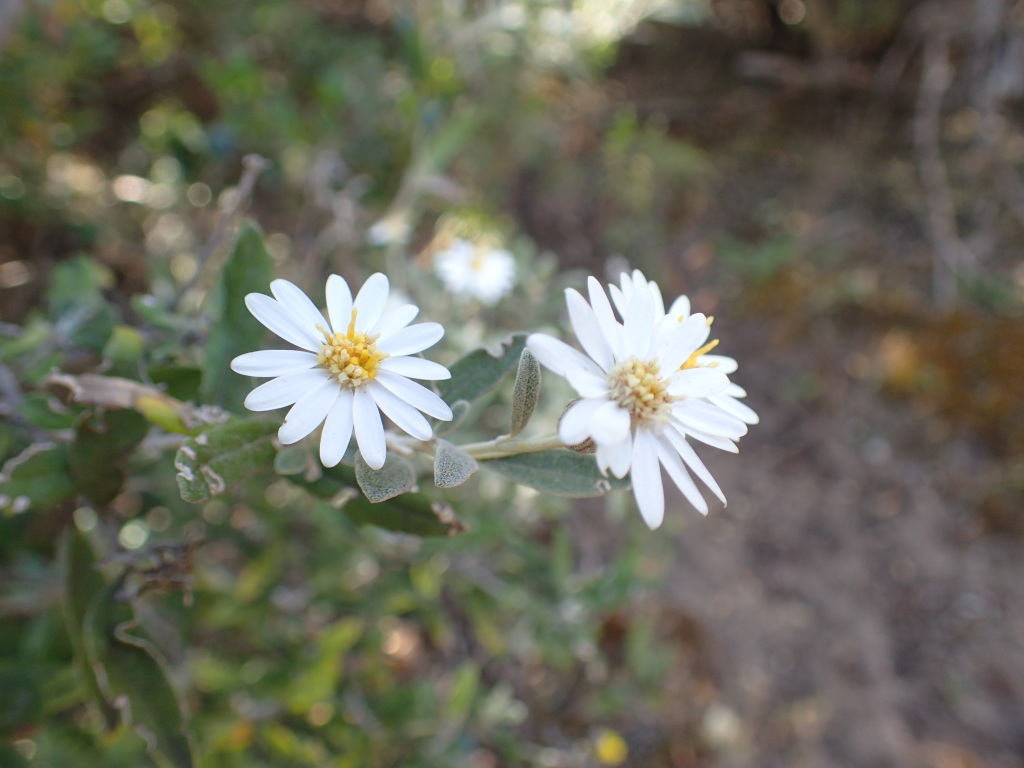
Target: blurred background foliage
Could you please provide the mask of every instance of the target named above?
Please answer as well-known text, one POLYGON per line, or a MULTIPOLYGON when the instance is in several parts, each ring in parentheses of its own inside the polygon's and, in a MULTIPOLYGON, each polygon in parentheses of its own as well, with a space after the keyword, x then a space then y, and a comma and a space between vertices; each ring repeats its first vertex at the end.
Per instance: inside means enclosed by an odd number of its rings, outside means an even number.
MULTIPOLYGON (((791 350, 804 340, 828 348, 840 334, 850 349, 784 373, 768 368, 757 407, 821 408, 835 371, 927 414, 939 439, 961 429, 975 437, 992 470, 975 499, 986 526, 1020 533, 1024 276, 1019 255, 1024 207, 1019 3, 820 0, 420 0, 209 0, 0 0, 0 462, 5 464, 0 522, 0 766, 184 766, 283 766, 726 765, 738 726, 718 700, 713 671, 694 663, 702 629, 658 597, 674 556, 672 538, 648 534, 625 497, 568 505, 482 475, 447 496, 468 530, 460 536, 422 539, 355 524, 296 480, 258 478, 234 496, 197 505, 181 502, 168 450, 181 441, 135 413, 66 403, 45 380, 55 370, 134 378, 175 398, 237 409, 242 382, 218 382, 210 325, 232 296, 220 277, 246 211, 262 227, 260 285, 272 275, 289 277, 315 296, 330 271, 355 281, 379 268, 448 330, 443 362, 516 331, 558 327, 560 287, 629 262, 661 280, 667 293, 692 292, 698 308, 741 316, 725 330, 770 324, 769 344, 791 350), (449 301, 431 268, 432 239, 454 217, 502 242, 516 257, 519 284, 495 308, 449 301), (136 704, 128 719, 114 711, 125 695, 136 704), (135 616, 119 615, 128 596, 135 616)), ((501 389, 473 413, 483 433, 504 430, 508 392, 501 389)))

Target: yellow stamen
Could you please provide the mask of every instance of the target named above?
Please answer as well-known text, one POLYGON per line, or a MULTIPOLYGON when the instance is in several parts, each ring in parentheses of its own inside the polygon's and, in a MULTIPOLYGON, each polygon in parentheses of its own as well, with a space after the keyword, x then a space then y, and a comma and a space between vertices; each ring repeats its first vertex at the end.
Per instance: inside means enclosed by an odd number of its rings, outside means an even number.
POLYGON ((380 350, 375 343, 379 335, 365 334, 356 331, 357 308, 353 308, 349 325, 345 333, 330 333, 320 325, 316 326, 325 338, 317 357, 318 363, 338 379, 341 384, 353 389, 375 378, 379 372, 381 362, 389 356, 380 350))
MULTIPOLYGON (((700 365, 698 361, 699 358, 713 349, 719 344, 719 340, 713 340, 692 353, 684 363, 680 366, 680 370, 684 370, 691 369, 700 365)), ((712 367, 716 364, 711 364, 706 367, 712 367)))
POLYGON ((668 420, 674 398, 667 391, 668 381, 660 377, 660 371, 657 359, 647 362, 634 358, 630 358, 614 367, 608 374, 608 381, 611 399, 629 412, 634 426, 648 426, 662 425, 668 420))

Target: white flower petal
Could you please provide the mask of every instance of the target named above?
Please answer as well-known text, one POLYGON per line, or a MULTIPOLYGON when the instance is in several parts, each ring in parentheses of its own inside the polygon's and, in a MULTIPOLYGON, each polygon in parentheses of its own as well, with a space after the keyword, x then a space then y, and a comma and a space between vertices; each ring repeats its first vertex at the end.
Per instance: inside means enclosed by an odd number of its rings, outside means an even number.
POLYGON ((626 309, 628 305, 629 297, 620 287, 613 284, 609 284, 608 289, 613 303, 618 312, 620 317, 625 317, 626 309))
POLYGON ((270 289, 277 300, 300 320, 303 326, 316 329, 318 325, 326 331, 331 328, 319 310, 302 290, 288 280, 278 279, 270 282, 270 289))
POLYGON ((337 399, 326 417, 321 435, 320 448, 320 455, 321 461, 325 467, 335 467, 345 455, 351 439, 353 428, 353 394, 351 390, 342 388, 337 399))
POLYGON ((297 350, 261 350, 240 355, 231 361, 230 368, 238 374, 259 377, 274 377, 293 372, 314 367, 317 363, 317 356, 309 352, 297 350))
POLYGON ((386 446, 383 427, 380 412, 376 403, 365 387, 359 387, 354 391, 353 414, 353 420, 354 432, 360 453, 367 465, 374 469, 380 469, 384 464, 386 457, 386 446))
POLYGON ((689 298, 685 295, 681 295, 675 299, 669 309, 667 314, 680 322, 690 315, 691 311, 691 304, 689 298))
POLYGON ((710 332, 704 315, 696 314, 677 324, 675 328, 670 330, 663 343, 663 347, 660 351, 659 358, 666 371, 677 369, 687 361, 691 355, 704 343, 710 332))
POLYGON ((647 429, 638 429, 634 441, 630 475, 635 499, 645 522, 651 530, 658 528, 663 521, 665 502, 661 476, 661 465, 658 458, 656 438, 647 429))
POLYGON ((424 380, 446 380, 451 378, 451 373, 447 368, 438 363, 417 357, 403 356, 399 357, 388 357, 381 364, 381 369, 401 376, 424 380))
POLYGON ((374 273, 365 282, 355 297, 353 305, 357 311, 356 322, 356 329, 364 333, 373 328, 380 318, 384 311, 390 291, 388 278, 382 273, 374 273))
POLYGON ((700 430, 689 428, 674 420, 669 423, 668 428, 676 431, 681 435, 685 437, 692 437, 699 441, 709 445, 731 453, 738 453, 738 448, 732 440, 714 435, 709 434, 700 430))
POLYGON ((564 377, 570 368, 578 368, 589 372, 595 376, 601 376, 603 372, 598 365, 577 350, 547 334, 535 333, 528 336, 526 344, 542 364, 556 374, 564 377))
POLYGON ((451 420, 453 416, 450 408, 438 395, 419 384, 396 374, 382 370, 378 375, 375 380, 409 404, 430 416, 444 421, 451 420))
POLYGON ((599 445, 614 445, 622 442, 630 436, 630 417, 629 412, 614 402, 609 401, 604 403, 595 412, 591 421, 591 433, 595 442, 599 445))
POLYGON ((594 414, 600 406, 609 401, 598 398, 579 400, 572 404, 561 417, 558 427, 559 438, 565 445, 572 446, 583 442, 591 436, 591 424, 594 414))
MULTIPOLYGON (((690 503, 702 514, 706 515, 709 510, 705 499, 703 498, 672 445, 667 444, 664 439, 657 441, 657 450, 659 458, 672 480, 690 503)), ((673 434, 671 430, 666 430, 666 435, 673 434)))
POLYGON ((696 453, 685 438, 673 430, 665 430, 665 437, 681 458, 721 501, 726 504, 726 499, 721 489, 696 453))
POLYGON ((635 291, 629 301, 624 319, 624 352, 627 356, 632 355, 642 359, 647 359, 655 321, 654 305, 646 286, 644 290, 635 291))
POLYGON ((602 335, 609 346, 616 360, 621 359, 623 354, 622 326, 615 317, 607 296, 599 281, 592 276, 588 278, 588 293, 593 311, 602 335))
POLYGON ((742 398, 747 396, 747 392, 740 386, 730 381, 730 384, 723 394, 736 398, 742 398))
POLYGON ((738 362, 733 358, 720 355, 707 354, 698 357, 698 364, 702 367, 709 367, 728 375, 734 373, 738 368, 738 362))
POLYGON ((382 412, 398 427, 416 439, 426 441, 433 437, 432 427, 418 410, 375 381, 367 385, 367 389, 382 412))
POLYGON ((669 382, 668 391, 674 398, 704 398, 723 393, 728 386, 729 381, 726 375, 716 370, 699 367, 678 371, 672 375, 669 382))
POLYGON ((632 433, 627 433, 626 439, 618 443, 609 445, 598 445, 595 456, 602 473, 606 474, 610 471, 617 478, 625 477, 629 473, 633 447, 632 433))
POLYGON ((605 339, 601 331, 601 327, 592 308, 576 290, 570 288, 565 291, 570 323, 581 345, 585 351, 604 371, 608 371, 612 366, 614 362, 611 348, 605 339))
POLYGON ((605 378, 596 376, 587 371, 578 369, 570 369, 566 374, 565 378, 581 397, 588 398, 607 398, 609 391, 609 387, 605 378))
POLYGON ((420 352, 435 344, 444 334, 444 328, 438 323, 430 322, 417 324, 398 331, 387 338, 378 341, 377 345, 380 350, 392 356, 408 355, 420 352))
POLYGON ((307 436, 322 423, 338 398, 341 389, 337 382, 326 379, 321 384, 306 392, 290 409, 278 433, 279 440, 286 445, 295 443, 307 436))
POLYGON ((351 292, 346 280, 339 275, 333 274, 328 277, 326 285, 326 302, 333 332, 342 334, 346 331, 351 320, 351 314, 353 302, 351 292))
POLYGON ((749 425, 754 425, 759 423, 759 416, 751 408, 735 399, 734 397, 724 393, 707 398, 710 402, 749 425))
POLYGON ((296 315, 270 296, 257 293, 250 293, 245 298, 245 304, 256 319, 281 338, 311 352, 318 352, 323 340, 314 326, 304 326, 296 315))
POLYGON ((406 327, 419 314, 419 308, 411 304, 405 304, 392 309, 387 309, 372 330, 373 334, 379 334, 380 340, 386 339, 396 332, 406 327))
POLYGON ((737 439, 748 432, 747 425, 716 406, 699 399, 688 398, 674 405, 672 409, 672 418, 677 420, 689 430, 690 428, 729 439, 737 439))
POLYGON ((320 367, 286 374, 262 384, 251 391, 244 401, 244 405, 247 409, 255 411, 266 411, 294 404, 309 391, 321 385, 326 381, 332 381, 331 377, 320 367))

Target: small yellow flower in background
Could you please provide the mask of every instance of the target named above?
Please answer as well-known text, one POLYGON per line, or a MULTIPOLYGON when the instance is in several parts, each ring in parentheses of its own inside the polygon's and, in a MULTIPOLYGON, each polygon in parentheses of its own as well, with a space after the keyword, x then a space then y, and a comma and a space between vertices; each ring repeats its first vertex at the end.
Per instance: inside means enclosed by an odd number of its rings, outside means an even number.
POLYGON ((619 766, 627 759, 629 750, 626 742, 620 734, 610 729, 602 729, 598 734, 594 743, 595 756, 602 765, 613 766, 619 766))

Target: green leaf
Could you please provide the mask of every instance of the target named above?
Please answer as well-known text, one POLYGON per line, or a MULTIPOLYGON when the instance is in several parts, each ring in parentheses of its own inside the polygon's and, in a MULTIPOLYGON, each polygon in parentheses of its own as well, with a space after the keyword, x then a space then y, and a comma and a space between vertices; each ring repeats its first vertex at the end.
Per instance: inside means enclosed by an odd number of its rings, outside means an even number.
POLYGON ((114 328, 116 321, 115 312, 103 297, 102 290, 114 283, 111 271, 84 255, 61 263, 54 270, 48 292, 48 302, 56 336, 70 346, 98 353, 102 351, 114 328))
POLYGON ((174 465, 178 469, 177 480, 182 499, 191 502, 205 501, 216 495, 232 490, 254 473, 271 465, 275 455, 273 438, 279 426, 278 421, 262 418, 236 420, 210 427, 187 441, 177 452, 174 465))
POLYGON ((54 430, 69 429, 74 426, 81 409, 75 408, 70 411, 55 399, 44 395, 29 395, 22 399, 17 408, 19 414, 32 425, 47 430, 54 430))
POLYGON ((466 527, 449 506, 438 502, 421 493, 406 493, 383 502, 372 502, 358 492, 355 469, 340 463, 337 467, 325 468, 320 476, 313 480, 297 475, 289 476, 288 480, 304 488, 316 497, 329 501, 338 508, 353 522, 359 525, 371 524, 388 530, 422 536, 453 536, 466 532, 466 527))
POLYGON ((276 455, 274 459, 274 468, 277 473, 281 475, 296 475, 304 473, 307 469, 309 461, 309 452, 305 447, 298 445, 293 445, 289 446, 284 446, 276 455))
POLYGON ((107 731, 113 730, 116 725, 116 712, 103 695, 96 676, 96 671, 88 660, 84 635, 86 619, 90 606, 105 587, 105 580, 96 568, 96 560, 92 547, 82 532, 72 525, 66 532, 62 546, 63 558, 66 567, 64 603, 64 615, 75 656, 76 664, 90 698, 100 711, 107 731))
POLYGON ((139 366, 145 344, 141 333, 135 328, 125 325, 118 325, 114 329, 103 351, 103 358, 109 362, 109 366, 105 368, 104 373, 109 376, 117 376, 135 379, 139 377, 140 370, 139 366))
POLYGON ((229 362, 240 354, 258 349, 266 330, 249 312, 244 303, 245 294, 256 292, 266 292, 273 275, 272 260, 264 244, 262 233, 253 222, 248 221, 241 228, 233 251, 224 266, 213 302, 220 313, 212 328, 206 345, 201 395, 202 401, 215 404, 236 412, 241 410, 247 387, 244 379, 230 370, 229 362))
POLYGON ((0 691, 5 692, 0 698, 0 738, 9 739, 17 738, 19 732, 30 729, 41 721, 43 713, 43 698, 40 688, 46 677, 41 678, 40 671, 27 667, 23 663, 0 666, 0 691))
POLYGON ((473 351, 458 361, 450 367, 451 378, 436 384, 443 399, 449 403, 461 400, 472 402, 490 391, 516 366, 525 347, 526 333, 513 335, 499 346, 494 353, 484 348, 473 351))
POLYGON ((201 383, 202 371, 199 367, 179 365, 161 365, 148 368, 147 373, 150 380, 153 384, 161 386, 163 391, 170 396, 183 401, 198 400, 201 383))
POLYGON ((511 457, 487 460, 485 466, 498 472, 510 480, 529 487, 558 495, 578 498, 599 496, 611 490, 630 488, 629 480, 602 476, 593 457, 581 455, 565 449, 558 449, 533 453, 519 454, 511 457))
POLYGON ((344 504, 342 510, 355 524, 371 524, 392 531, 411 534, 423 537, 436 536, 454 536, 465 532, 466 527, 449 506, 432 500, 424 494, 407 493, 382 503, 373 503, 363 497, 357 497, 344 504))
POLYGON ((69 449, 69 466, 72 474, 83 494, 97 505, 106 505, 116 497, 124 484, 125 474, 120 465, 123 457, 143 439, 148 432, 149 424, 145 417, 132 410, 118 409, 84 414, 77 427, 74 440, 69 449))
POLYGON ((30 446, 15 457, 6 462, 0 472, 0 510, 7 509, 18 511, 45 509, 73 497, 77 492, 77 485, 71 474, 68 462, 68 450, 66 446, 47 443, 38 443, 30 446))
POLYGON ((361 454, 357 454, 355 460, 355 474, 358 485, 370 502, 379 503, 408 492, 414 487, 416 478, 415 471, 409 461, 391 451, 386 458, 384 465, 379 469, 370 468, 363 459, 361 454))
POLYGON ((510 436, 518 435, 525 427, 531 418, 539 400, 541 383, 541 367, 535 356, 528 348, 523 348, 517 370, 511 406, 511 427, 510 436))
POLYGON ((434 465, 434 477, 435 485, 440 488, 452 488, 463 484, 479 469, 479 465, 475 459, 460 448, 442 439, 436 439, 436 449, 434 465))
POLYGON ((471 404, 464 400, 457 400, 449 404, 454 417, 449 422, 439 422, 435 427, 434 432, 435 436, 444 436, 453 433, 463 424, 471 409, 471 404))
POLYGON ((341 676, 343 656, 352 648, 363 634, 363 622, 361 618, 351 617, 343 619, 324 629, 317 639, 317 655, 313 663, 291 678, 285 698, 288 707, 294 714, 305 714, 314 705, 320 702, 331 700, 335 695, 338 682, 341 676))
POLYGON ((94 668, 104 697, 120 712, 122 719, 143 738, 150 753, 159 764, 171 768, 194 768, 197 764, 192 738, 185 716, 183 703, 171 683, 167 663, 157 648, 149 640, 130 633, 136 624, 131 608, 119 597, 124 582, 119 581, 109 585, 95 597, 86 615, 84 636, 87 657, 94 668))

